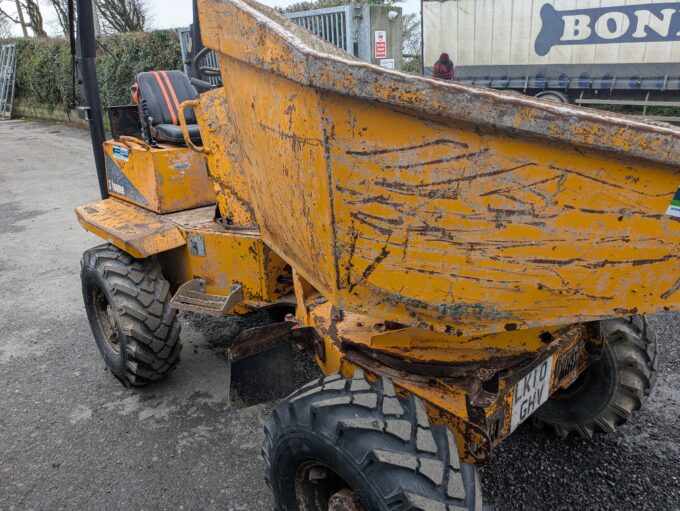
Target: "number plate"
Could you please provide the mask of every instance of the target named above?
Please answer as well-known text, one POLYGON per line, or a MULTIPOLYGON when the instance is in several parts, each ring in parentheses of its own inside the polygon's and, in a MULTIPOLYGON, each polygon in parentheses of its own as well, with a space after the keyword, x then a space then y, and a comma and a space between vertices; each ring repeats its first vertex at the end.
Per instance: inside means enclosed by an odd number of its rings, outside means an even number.
POLYGON ((517 383, 514 388, 514 392, 512 409, 511 432, 523 422, 547 400, 549 396, 553 357, 551 356, 534 369, 517 383))

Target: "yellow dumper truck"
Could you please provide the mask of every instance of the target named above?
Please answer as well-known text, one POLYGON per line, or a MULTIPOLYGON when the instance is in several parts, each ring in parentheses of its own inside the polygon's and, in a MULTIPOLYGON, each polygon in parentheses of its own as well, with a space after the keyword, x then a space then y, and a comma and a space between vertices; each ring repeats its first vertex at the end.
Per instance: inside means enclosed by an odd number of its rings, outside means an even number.
MULTIPOLYGON (((276 308, 291 312, 284 320, 248 334, 231 348, 234 363, 256 354, 265 364, 269 347, 294 344, 311 352, 325 376, 293 392, 276 406, 264 430, 265 477, 281 510, 479 510, 484 505, 477 467, 489 462, 493 449, 527 419, 552 426, 558 435, 611 433, 642 407, 654 384, 658 365, 657 342, 643 315, 680 306, 680 130, 672 126, 384 69, 359 61, 253 0, 198 0, 195 27, 200 33, 195 69, 222 79, 221 87, 164 70, 139 75, 138 122, 133 129, 104 142, 97 128, 98 94, 84 86, 104 199, 75 209, 81 225, 107 242, 86 252, 81 265, 85 307, 98 346, 111 371, 126 385, 143 385, 162 378, 178 364, 181 346, 177 309, 221 315, 276 308), (220 71, 200 64, 210 49, 218 54, 220 71)), ((89 39, 87 0, 79 2, 80 53, 89 39)), ((280 368, 258 383, 279 385, 292 377, 280 368)), ((87 51, 78 63, 85 82, 93 85, 87 51)))

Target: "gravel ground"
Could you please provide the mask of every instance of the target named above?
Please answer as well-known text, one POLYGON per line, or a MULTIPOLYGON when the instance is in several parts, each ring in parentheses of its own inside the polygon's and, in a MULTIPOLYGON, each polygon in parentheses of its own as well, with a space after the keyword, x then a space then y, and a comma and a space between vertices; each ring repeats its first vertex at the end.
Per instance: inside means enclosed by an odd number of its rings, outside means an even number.
MULTIPOLYGON (((229 406, 225 350, 241 330, 267 322, 266 314, 258 314, 243 318, 206 319, 191 315, 182 315, 184 348, 182 364, 167 380, 145 389, 126 390, 107 372, 96 349, 83 311, 78 272, 81 252, 101 241, 81 230, 72 212, 75 205, 98 199, 88 135, 62 126, 14 121, 0 124, 0 271, 0 447, 0 510, 272 510, 272 501, 262 479, 263 464, 258 452, 263 426, 272 404, 237 409, 229 406)), ((662 349, 661 373, 647 407, 619 432, 587 442, 574 438, 560 440, 550 433, 523 427, 497 451, 494 459, 484 471, 485 493, 497 511, 520 509, 645 509, 680 510, 680 349, 676 333, 680 330, 680 314, 666 313, 653 318, 662 349)), ((296 382, 312 379, 317 371, 301 357, 296 364, 296 382)))
POLYGON ((538 431, 527 425, 523 426, 496 451, 492 464, 483 471, 486 496, 497 510, 571 510, 575 509, 622 510, 680 510, 680 339, 680 313, 664 313, 651 317, 651 323, 657 334, 660 347, 660 372, 655 388, 646 404, 631 422, 609 435, 598 435, 591 441, 585 441, 573 435, 563 441, 548 431, 538 431))

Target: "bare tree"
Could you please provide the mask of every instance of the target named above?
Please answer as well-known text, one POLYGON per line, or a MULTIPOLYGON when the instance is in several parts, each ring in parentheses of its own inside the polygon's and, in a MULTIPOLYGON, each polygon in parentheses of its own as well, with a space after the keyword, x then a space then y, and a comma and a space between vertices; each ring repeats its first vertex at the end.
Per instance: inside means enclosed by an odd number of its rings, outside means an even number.
POLYGON ((60 27, 64 35, 68 37, 69 33, 68 0, 49 0, 49 4, 53 7, 57 15, 57 20, 60 27))
POLYGON ((24 36, 28 37, 27 27, 30 27, 36 37, 47 37, 43 24, 43 19, 38 0, 14 0, 7 2, 0 0, 0 17, 12 23, 21 25, 24 36), (12 14, 3 4, 15 3, 16 14, 12 14), (27 23, 25 20, 25 14, 28 19, 27 23))
POLYGON ((27 27, 23 14, 23 10, 21 5, 20 0, 15 0, 17 12, 17 16, 19 24, 21 25, 23 36, 27 38, 28 36, 28 32, 27 27))
POLYGON ((144 31, 149 20, 147 0, 95 0, 95 4, 100 15, 104 26, 107 31, 120 32, 125 32, 144 31))
POLYGON ((421 26, 419 14, 413 13, 402 15, 402 51, 403 57, 402 66, 402 70, 413 73, 420 72, 421 64, 421 26))
MULTIPOLYGON (((69 38, 69 17, 68 6, 69 0, 43 0, 43 3, 52 7, 57 15, 57 19, 50 22, 50 29, 55 32, 59 31, 62 32, 65 37, 69 38)), ((99 21, 99 17, 96 6, 95 0, 91 0, 93 8, 93 13, 95 29, 95 34, 98 38, 101 34, 101 29, 99 21)), ((77 16, 77 11, 73 13, 77 16)))
MULTIPOLYGON (((24 37, 28 37, 28 33, 26 25, 24 21, 21 9, 20 1, 16 0, 16 7, 18 12, 15 16, 9 11, 6 5, 8 2, 0 0, 0 18, 7 24, 13 23, 14 24, 20 24, 23 32, 24 37)), ((8 3, 14 3, 12 0, 8 3)))
POLYGON ((12 34, 12 22, 4 16, 0 16, 0 40, 10 38, 12 34))
POLYGON ((38 0, 22 0, 21 5, 23 9, 28 16, 28 24, 36 37, 47 37, 47 33, 44 29, 44 22, 40 7, 38 0))

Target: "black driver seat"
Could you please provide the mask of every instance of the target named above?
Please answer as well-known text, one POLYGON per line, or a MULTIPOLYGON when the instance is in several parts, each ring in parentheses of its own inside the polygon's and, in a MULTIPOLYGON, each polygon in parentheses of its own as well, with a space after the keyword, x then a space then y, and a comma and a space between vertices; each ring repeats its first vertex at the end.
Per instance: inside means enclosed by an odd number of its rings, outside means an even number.
MULTIPOLYGON (((146 101, 147 112, 151 120, 151 133, 156 141, 177 144, 184 144, 184 140, 179 122, 178 110, 182 102, 195 99, 199 94, 186 76, 181 71, 153 71, 140 73, 137 77, 140 109, 140 117, 144 125, 144 116, 142 112, 142 101, 146 101)), ((187 108, 184 113, 190 137, 193 143, 199 145, 201 144, 201 137, 193 108, 187 108)))

